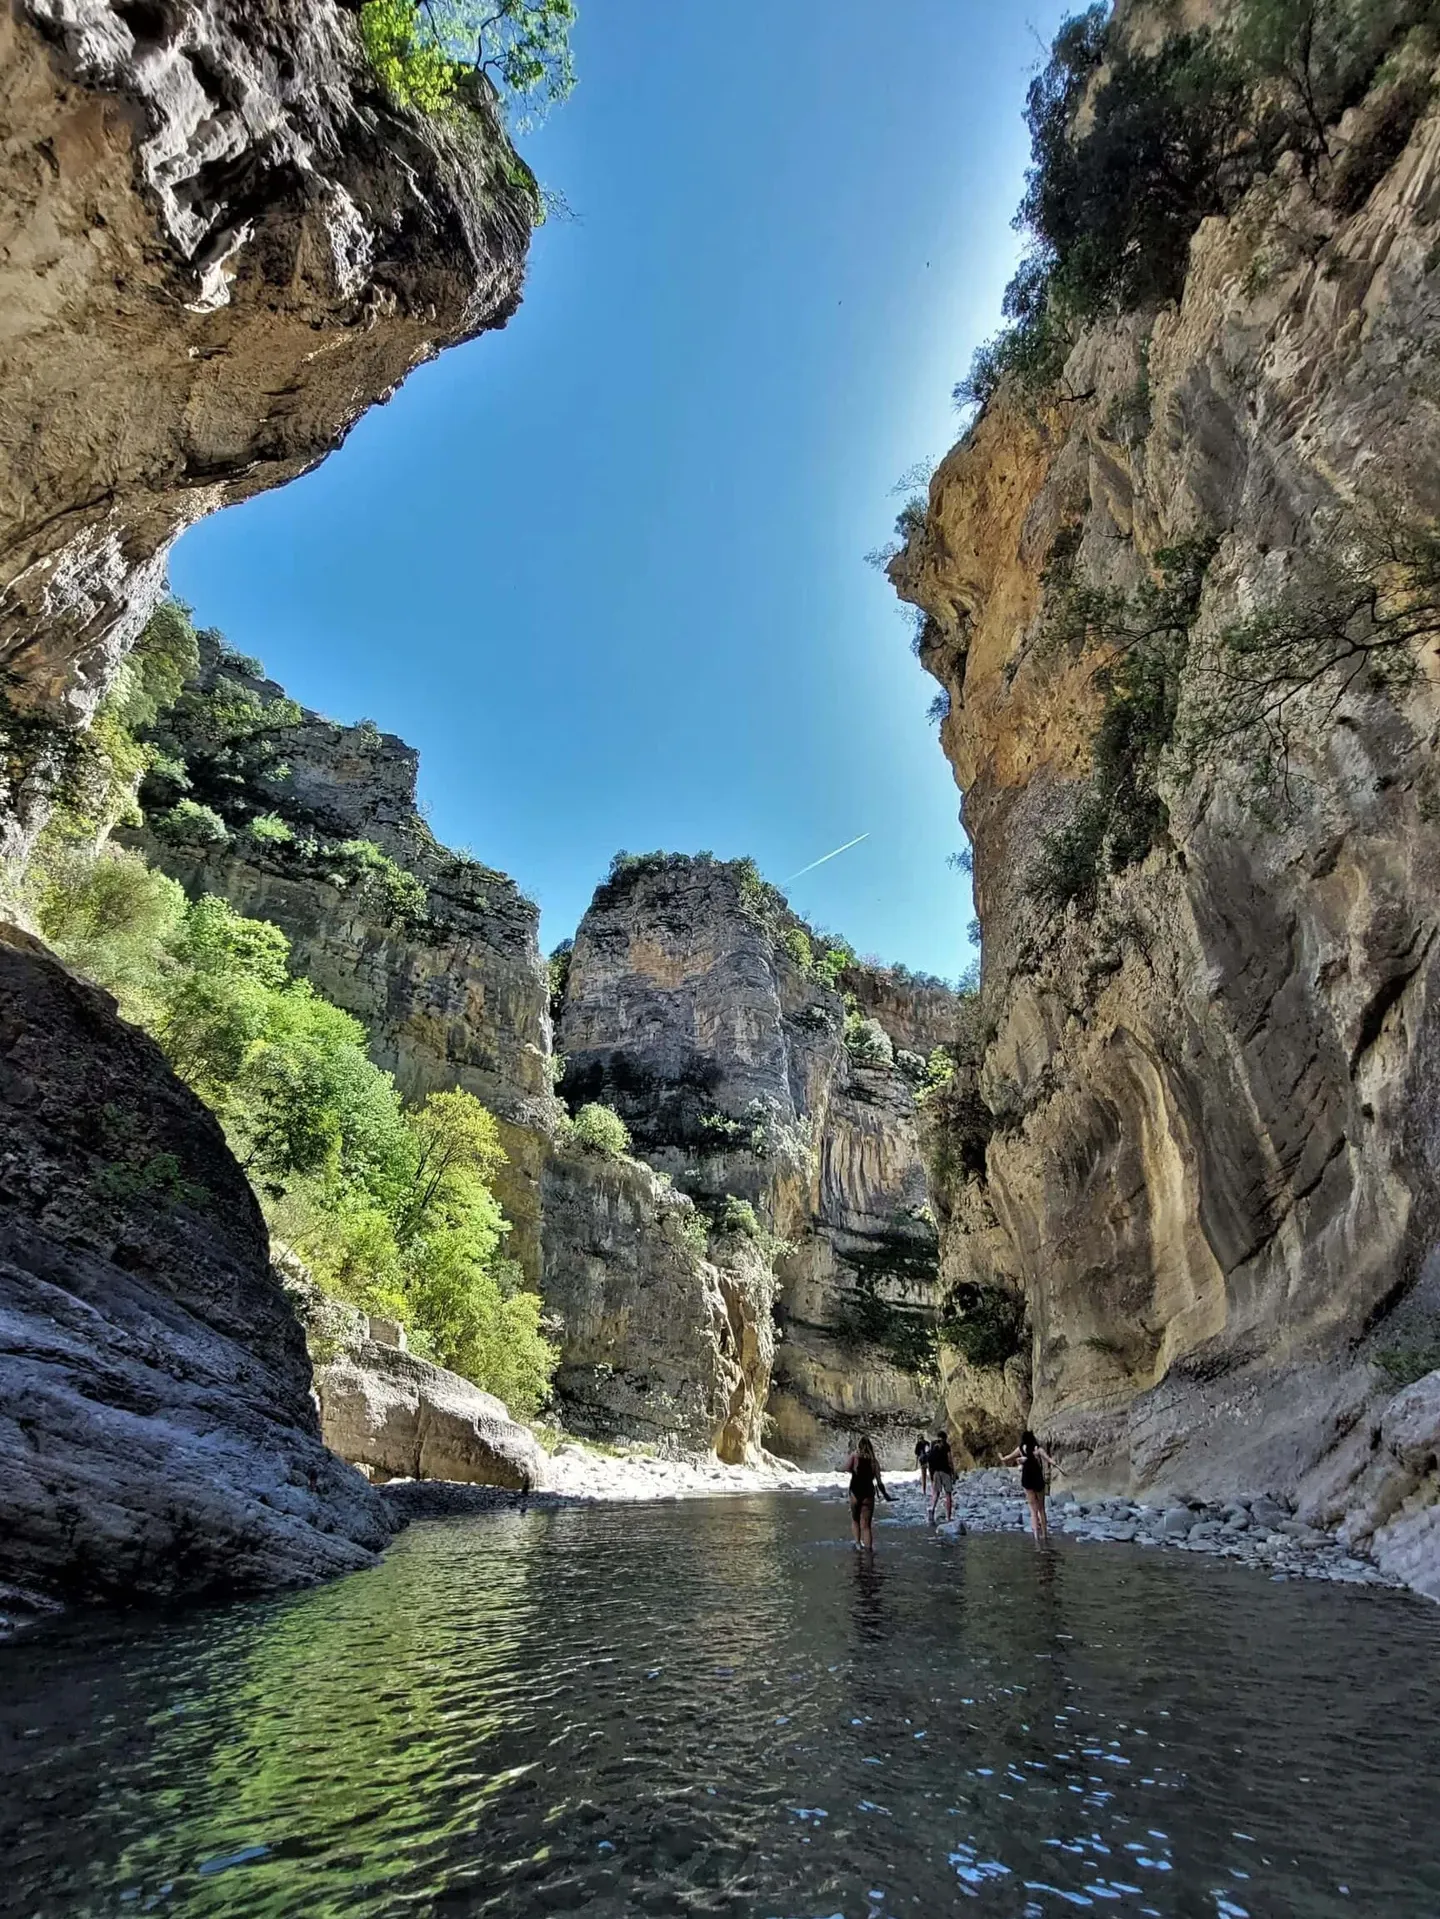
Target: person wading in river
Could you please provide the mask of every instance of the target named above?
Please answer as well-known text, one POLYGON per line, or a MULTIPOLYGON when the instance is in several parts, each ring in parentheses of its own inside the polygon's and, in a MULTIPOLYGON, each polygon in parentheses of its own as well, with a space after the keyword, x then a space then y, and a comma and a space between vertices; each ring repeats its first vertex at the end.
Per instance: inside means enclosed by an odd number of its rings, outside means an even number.
POLYGON ((1040 1445, 1034 1434, 1027 1429, 1023 1433, 1018 1447, 1002 1457, 1001 1463, 1007 1465, 1019 1462, 1021 1466, 1021 1483, 1030 1512, 1032 1533, 1037 1542, 1048 1538, 1045 1466, 1054 1466, 1054 1460, 1040 1445))
POLYGON ((865 1550, 873 1550, 873 1518, 876 1489, 889 1503, 893 1498, 884 1486, 873 1445, 868 1436, 862 1435, 844 1467, 850 1473, 849 1492, 853 1537, 856 1545, 865 1550))
POLYGON ((920 1488, 923 1500, 926 1494, 928 1483, 928 1439, 922 1434, 916 1438, 914 1453, 920 1478, 920 1488))
POLYGON ((941 1431, 929 1445, 927 1455, 931 1489, 931 1499, 928 1516, 931 1523, 935 1522, 938 1504, 942 1493, 945 1501, 947 1522, 953 1518, 953 1492, 955 1480, 955 1468, 947 1435, 941 1431))

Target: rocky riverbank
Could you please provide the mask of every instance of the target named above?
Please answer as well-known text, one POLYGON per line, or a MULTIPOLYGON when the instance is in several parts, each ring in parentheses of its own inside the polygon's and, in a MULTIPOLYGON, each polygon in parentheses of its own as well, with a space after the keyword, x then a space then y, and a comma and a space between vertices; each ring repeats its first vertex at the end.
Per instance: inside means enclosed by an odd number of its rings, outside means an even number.
MULTIPOLYGON (((1053 1496, 1049 1504, 1051 1534, 1094 1543, 1110 1542, 1210 1554, 1263 1570, 1273 1577, 1323 1578, 1346 1584, 1396 1586, 1405 1583, 1354 1553, 1335 1534, 1303 1523, 1286 1501, 1268 1496, 1217 1502, 1145 1504, 1121 1497, 1083 1497, 1066 1490, 1053 1496)), ((1027 1530, 1028 1516, 1017 1473, 993 1468, 962 1475, 955 1486, 954 1521, 939 1528, 952 1535, 1027 1530)), ((889 1480, 896 1497, 888 1516, 897 1523, 918 1524, 926 1519, 917 1476, 889 1480)))

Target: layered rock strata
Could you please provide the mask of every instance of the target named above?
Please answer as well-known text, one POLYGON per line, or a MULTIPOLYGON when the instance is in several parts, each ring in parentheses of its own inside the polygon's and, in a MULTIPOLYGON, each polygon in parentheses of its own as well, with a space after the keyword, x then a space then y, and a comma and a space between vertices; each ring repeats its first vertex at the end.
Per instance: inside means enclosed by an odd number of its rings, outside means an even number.
POLYGON ((734 1202, 747 1203, 777 1265, 775 1379, 767 1402, 772 1445, 799 1458, 826 1457, 859 1425, 870 1428, 897 1456, 908 1451, 914 1429, 935 1418, 936 1235, 928 1212, 915 1128, 915 1087, 924 1074, 922 1053, 954 1035, 957 996, 930 986, 907 987, 904 976, 853 974, 881 1023, 889 1017, 903 1053, 882 1033, 863 1056, 845 1045, 845 1001, 784 938, 799 923, 746 864, 677 857, 636 860, 600 889, 576 936, 559 1028, 568 1101, 603 1100, 626 1119, 638 1154, 688 1192, 716 1228, 743 1218, 734 1202))
MULTIPOLYGON (((1039 871, 1091 794, 1092 746, 1121 644, 1095 634, 1104 614, 1064 621, 1076 585, 1123 605, 1165 580, 1166 555, 1190 541, 1201 572, 1183 637, 1179 714, 1197 711, 1226 634, 1278 609, 1314 622, 1329 568, 1384 565, 1360 554, 1367 523, 1425 530, 1440 509, 1440 391, 1429 373, 1440 315, 1440 116, 1399 60, 1329 136, 1329 164, 1306 170, 1290 156, 1233 211, 1198 227, 1179 301, 1089 329, 1064 368, 1064 400, 1031 408, 1003 389, 934 474, 925 521, 891 567, 899 591, 925 613, 921 659, 950 694, 942 735, 974 844, 987 1028, 951 1134, 942 1235, 946 1269, 1023 1294, 1032 1336, 1014 1407, 1101 1484, 1212 1496, 1264 1490, 1296 1496, 1338 1445, 1393 1449, 1412 1500, 1429 1470, 1380 1410, 1394 1389, 1369 1361, 1395 1340, 1393 1312, 1436 1256, 1440 1114, 1437 773, 1440 660, 1422 631, 1408 681, 1342 672, 1297 689, 1286 713, 1290 772, 1267 810, 1249 797, 1253 767, 1223 745, 1189 773, 1177 747, 1160 757, 1161 824, 1148 851, 1103 859, 1088 897, 1064 906, 1039 871)), ((956 1422, 988 1417, 968 1376, 952 1392, 956 1422)))
POLYGON ((342 726, 288 703, 279 685, 249 670, 256 664, 222 652, 213 636, 201 634, 201 678, 167 718, 166 746, 186 759, 190 790, 221 816, 228 831, 224 840, 186 838, 168 828, 164 793, 146 789, 148 828, 122 835, 195 897, 207 891, 225 898, 245 915, 273 922, 290 938, 295 970, 365 1025, 375 1061, 392 1072, 407 1100, 458 1087, 472 1093, 497 1116, 508 1159, 495 1184, 513 1231, 507 1247, 533 1281, 539 1270, 539 1173, 559 1108, 552 1091, 548 976, 538 948, 538 910, 507 876, 439 845, 416 807, 417 753, 402 741, 369 725, 342 726), (243 751, 218 750, 209 718, 216 694, 233 701, 236 693, 255 702, 243 751), (358 843, 376 848, 400 870, 366 867, 352 850, 358 843), (256 819, 280 823, 289 837, 264 837, 256 819))
POLYGON ((159 590, 168 543, 199 516, 297 476, 337 444, 360 414, 442 347, 504 322, 517 305, 536 199, 534 184, 483 97, 455 116, 424 116, 391 106, 362 55, 356 11, 333 0, 156 0, 21 0, 0 18, 0 354, 0 665, 11 702, 69 725, 87 717, 159 590))
POLYGON ((0 1590, 0 1612, 58 1601, 224 1596, 301 1583, 368 1564, 392 1532, 384 1507, 362 1478, 321 1444, 302 1332, 271 1265, 259 1209, 212 1116, 173 1075, 155 1043, 119 1019, 109 996, 73 977, 34 939, 0 926, 0 1590))

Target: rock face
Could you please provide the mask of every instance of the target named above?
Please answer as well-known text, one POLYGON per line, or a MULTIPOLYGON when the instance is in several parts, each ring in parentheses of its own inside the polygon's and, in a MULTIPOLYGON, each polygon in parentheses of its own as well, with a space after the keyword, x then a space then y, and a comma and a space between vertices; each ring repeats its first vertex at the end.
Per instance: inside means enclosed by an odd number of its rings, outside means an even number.
POLYGON ((1440 508, 1440 393, 1429 373, 1440 317, 1440 114, 1428 106, 1429 68, 1401 103, 1394 68, 1330 136, 1333 164, 1310 177, 1289 162, 1194 234, 1179 303, 1090 329, 1064 369, 1065 402, 1033 412, 1001 393, 935 473, 925 522, 891 566, 897 587, 926 614, 921 657, 951 696, 941 740, 964 795, 984 938, 984 1030, 969 1085, 956 1091, 943 1179, 946 1272, 1021 1292, 1031 1328, 1029 1379, 953 1382, 952 1415, 981 1427, 1004 1399, 1102 1484, 1293 1493, 1347 1435, 1378 1433, 1411 1500, 1428 1483, 1410 1401, 1392 1415, 1366 1355, 1386 1345, 1390 1316, 1434 1254, 1440 1198, 1440 985, 1436 658, 1422 636, 1407 686, 1334 675, 1295 697, 1290 789, 1267 814, 1249 800, 1241 756, 1225 749, 1190 775, 1173 754, 1161 760, 1162 825, 1150 850, 1099 873, 1089 902, 1046 905, 1035 871, 1046 838, 1079 817, 1116 640, 1047 638, 1075 580, 1122 598, 1163 575, 1159 555, 1187 540, 1207 543, 1180 676, 1182 718, 1222 634, 1250 616, 1299 598, 1371 512, 1423 528, 1440 508))
POLYGON ((231 1595, 304 1582, 367 1564, 392 1531, 379 1498, 320 1442, 302 1333, 268 1260, 266 1232, 252 1194, 211 1116, 174 1076, 154 1042, 119 1019, 108 996, 74 978, 34 939, 0 926, 0 1581, 9 1603, 231 1595))
POLYGON ((194 792, 221 814, 229 830, 226 840, 197 843, 164 831, 163 802, 146 807, 161 829, 121 835, 194 896, 208 892, 227 898, 242 914, 276 923, 291 940, 295 970, 367 1026, 373 1055, 410 1099, 459 1086, 473 1094, 497 1116, 509 1161, 497 1180, 498 1194, 514 1229, 507 1247, 534 1280, 539 1270, 539 1173, 558 1108, 551 1086, 548 976, 538 946, 538 911, 507 876, 440 846, 416 808, 417 754, 403 742, 368 725, 343 727, 285 701, 281 687, 248 671, 253 664, 221 653, 213 636, 201 635, 201 680, 168 718, 167 744, 185 756, 194 792), (207 699, 239 688, 286 721, 267 733, 264 750, 216 752, 207 699), (343 851, 355 842, 369 842, 418 883, 411 900, 395 891, 396 876, 367 870, 343 851), (256 817, 282 821, 289 839, 261 839, 251 828, 256 817))
POLYGON ((368 1470, 372 1480, 434 1479, 522 1490, 539 1489, 546 1484, 544 1456, 530 1431, 511 1418, 503 1402, 468 1382, 394 1345, 367 1338, 337 1361, 317 1369, 315 1380, 324 1442, 340 1457, 368 1470))
POLYGON ((364 63, 355 10, 328 0, 23 0, 0 19, 0 315, 6 377, 0 385, 0 660, 11 701, 67 724, 84 720, 159 590, 168 543, 199 516, 295 477, 336 445, 359 415, 440 348, 505 321, 517 304, 535 203, 533 182, 485 104, 444 122, 391 108, 364 63))
POLYGON ((566 1097, 612 1104, 631 1129, 637 1153, 693 1197, 713 1224, 734 1217, 734 1200, 753 1206, 763 1233, 778 1237, 775 1380, 768 1402, 772 1445, 799 1458, 828 1457, 846 1433, 865 1425, 898 1456, 908 1451, 913 1429, 934 1419, 940 1397, 935 1369, 936 1247, 916 1138, 914 1087, 925 1071, 920 1053, 954 1035, 958 1001, 943 989, 852 968, 856 995, 907 1049, 902 1064, 883 1033, 866 1058, 846 1048, 844 1002, 785 942, 798 923, 746 863, 656 856, 635 861, 599 890, 575 938, 560 1026, 566 1097))
POLYGON ((607 1159, 572 1146, 557 1151, 542 1175, 545 1258, 542 1288, 548 1309, 560 1319, 562 1357, 554 1388, 568 1428, 599 1439, 637 1439, 662 1443, 668 1450, 713 1451, 728 1464, 751 1462, 760 1452, 774 1350, 771 1265, 760 1249, 742 1235, 725 1237, 707 1249, 702 1222, 693 1204, 647 1166, 631 1159, 607 1159))

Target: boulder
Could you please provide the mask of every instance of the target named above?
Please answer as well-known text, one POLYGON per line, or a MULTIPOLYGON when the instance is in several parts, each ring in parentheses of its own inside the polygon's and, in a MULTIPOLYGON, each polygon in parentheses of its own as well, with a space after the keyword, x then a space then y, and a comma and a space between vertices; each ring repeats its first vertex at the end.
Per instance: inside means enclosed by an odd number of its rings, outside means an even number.
POLYGON ((512 1418, 503 1402, 466 1380, 398 1347, 371 1339, 316 1373, 323 1439, 339 1456, 368 1471, 372 1479, 435 1479, 529 1491, 545 1486, 545 1458, 531 1432, 512 1418))

